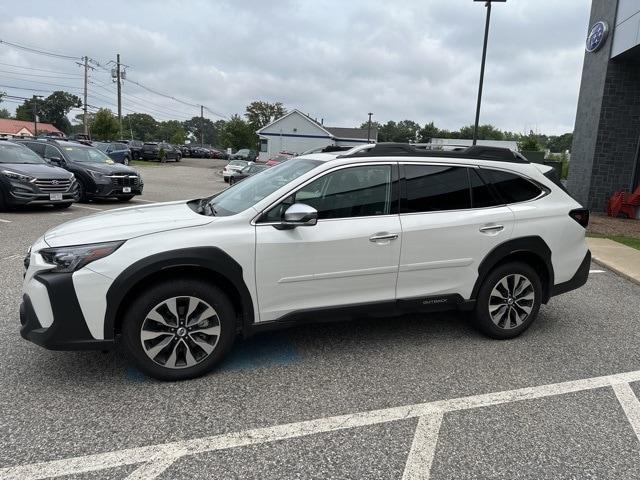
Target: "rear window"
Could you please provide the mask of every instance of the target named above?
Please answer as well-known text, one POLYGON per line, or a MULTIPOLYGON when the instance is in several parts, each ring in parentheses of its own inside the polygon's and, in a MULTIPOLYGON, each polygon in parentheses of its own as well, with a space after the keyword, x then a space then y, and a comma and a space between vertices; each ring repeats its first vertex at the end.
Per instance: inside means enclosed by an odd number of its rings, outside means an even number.
POLYGON ((522 202, 534 199, 543 193, 540 187, 528 180, 516 174, 499 170, 485 169, 480 170, 482 176, 486 182, 492 184, 504 203, 508 204, 522 202))

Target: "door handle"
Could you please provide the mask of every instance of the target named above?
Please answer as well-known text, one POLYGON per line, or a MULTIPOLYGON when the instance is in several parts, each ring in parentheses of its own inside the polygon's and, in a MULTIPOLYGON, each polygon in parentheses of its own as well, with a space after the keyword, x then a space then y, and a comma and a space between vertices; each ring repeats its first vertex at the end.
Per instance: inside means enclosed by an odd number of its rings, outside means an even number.
POLYGON ((496 233, 500 232, 505 229, 503 225, 488 225, 480 228, 479 231, 483 233, 496 233))
POLYGON ((387 240, 393 240, 397 239, 399 235, 397 234, 392 234, 384 232, 383 232, 375 234, 368 238, 371 242, 375 242, 387 240))

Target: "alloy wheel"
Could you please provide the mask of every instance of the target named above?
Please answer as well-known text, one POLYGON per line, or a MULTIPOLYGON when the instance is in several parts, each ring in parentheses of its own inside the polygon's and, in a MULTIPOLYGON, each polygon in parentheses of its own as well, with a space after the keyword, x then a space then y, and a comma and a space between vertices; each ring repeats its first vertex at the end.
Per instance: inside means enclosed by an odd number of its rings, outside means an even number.
POLYGON ((510 274, 503 277, 495 286, 490 295, 488 308, 491 319, 495 325, 502 329, 507 330, 517 328, 528 318, 532 311, 535 303, 535 293, 533 285, 529 279, 523 275, 519 274, 510 274))
POLYGON ((181 296, 167 299, 155 306, 146 316, 142 324, 140 332, 140 339, 145 354, 157 364, 166 368, 177 369, 193 367, 206 359, 214 352, 220 338, 221 325, 220 320, 215 309, 202 299, 191 296, 181 296))

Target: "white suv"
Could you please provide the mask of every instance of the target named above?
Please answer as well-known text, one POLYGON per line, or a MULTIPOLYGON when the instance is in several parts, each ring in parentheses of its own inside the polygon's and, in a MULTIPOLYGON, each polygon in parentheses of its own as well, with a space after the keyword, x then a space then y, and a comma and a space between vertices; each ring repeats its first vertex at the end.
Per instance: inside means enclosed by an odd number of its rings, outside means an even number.
POLYGON ((366 313, 458 309, 471 311, 477 328, 493 338, 513 338, 529 327, 550 297, 582 286, 587 280, 591 256, 584 239, 589 213, 552 180, 549 167, 530 163, 518 154, 504 149, 473 147, 460 151, 427 151, 404 144, 362 145, 346 152, 312 154, 287 161, 208 198, 113 210, 69 222, 50 230, 33 245, 27 258, 21 318, 21 336, 48 349, 108 349, 121 339, 137 367, 153 377, 170 380, 189 378, 208 372, 229 351, 236 336, 310 320, 334 319, 366 313))

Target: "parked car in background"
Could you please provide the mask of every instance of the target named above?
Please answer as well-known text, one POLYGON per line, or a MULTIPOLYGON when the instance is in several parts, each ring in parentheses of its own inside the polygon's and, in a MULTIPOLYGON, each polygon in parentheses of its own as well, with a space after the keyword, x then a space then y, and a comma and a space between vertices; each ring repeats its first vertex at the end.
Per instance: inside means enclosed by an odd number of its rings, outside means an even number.
POLYGON ((190 157, 190 149, 189 145, 185 145, 175 145, 176 148, 179 149, 183 158, 186 157, 190 157))
POLYGON ((141 153, 141 159, 146 160, 159 160, 159 142, 144 142, 141 153))
POLYGON ((243 168, 239 171, 232 171, 229 176, 229 184, 232 185, 241 181, 248 177, 252 176, 265 170, 269 168, 267 165, 253 163, 249 163, 248 165, 243 168))
POLYGON ((258 155, 256 151, 248 149, 241 149, 231 155, 230 160, 236 160, 254 161, 257 159, 258 155))
POLYGON ((280 153, 271 158, 267 160, 266 165, 269 166, 274 166, 287 161, 293 158, 294 158, 293 154, 287 153, 280 153))
POLYGON ((40 139, 36 140, 18 140, 49 162, 73 173, 78 185, 78 194, 80 201, 86 201, 98 198, 116 198, 123 201, 128 201, 136 195, 141 195, 143 190, 143 180, 137 171, 133 168, 116 163, 104 153, 96 148, 65 140, 40 139))
POLYGON ((225 182, 229 182, 229 179, 232 173, 241 171, 243 168, 249 165, 249 162, 244 160, 230 160, 230 162, 224 167, 222 175, 225 182))
POLYGON ((40 204, 51 205, 57 208, 67 208, 78 199, 78 187, 73 174, 61 168, 51 165, 26 146, 6 141, 0 141, 0 211, 19 205, 29 205, 40 204))
POLYGON ((217 159, 222 159, 227 160, 229 159, 229 155, 226 151, 219 149, 213 148, 212 151, 212 158, 217 159))
POLYGON ((93 142, 93 146, 97 148, 109 156, 113 160, 117 163, 120 163, 124 165, 129 165, 131 158, 131 153, 129 148, 127 144, 118 142, 93 142))
POLYGON ((118 140, 117 143, 123 143, 127 145, 130 151, 131 159, 136 160, 141 159, 142 148, 144 143, 139 140, 126 140, 118 140))
POLYGON ((142 159, 147 160, 153 160, 163 162, 170 160, 173 160, 179 162, 182 157, 181 151, 170 144, 165 142, 144 142, 142 153, 142 159))

